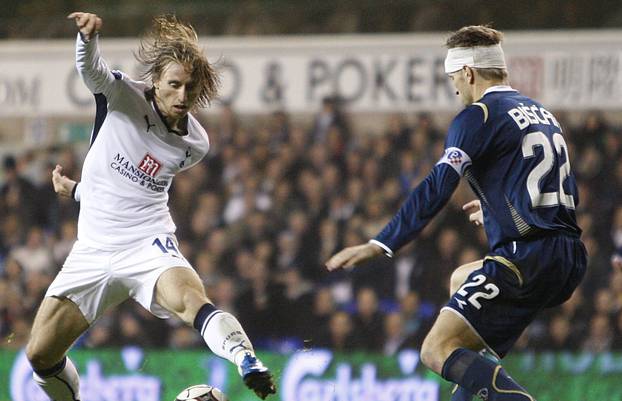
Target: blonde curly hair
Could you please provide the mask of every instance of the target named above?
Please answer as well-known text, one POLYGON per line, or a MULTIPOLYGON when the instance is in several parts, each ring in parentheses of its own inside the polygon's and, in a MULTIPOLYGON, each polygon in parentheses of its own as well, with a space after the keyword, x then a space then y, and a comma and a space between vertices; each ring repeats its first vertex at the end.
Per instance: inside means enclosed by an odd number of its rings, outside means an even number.
POLYGON ((192 26, 182 22, 172 15, 164 15, 153 18, 153 27, 141 39, 138 51, 134 53, 136 58, 146 69, 141 78, 146 81, 152 82, 157 81, 168 64, 172 62, 178 63, 186 68, 191 74, 192 80, 198 89, 198 94, 195 106, 202 107, 208 106, 216 96, 220 85, 220 77, 214 67, 207 59, 199 47, 197 34, 192 26))

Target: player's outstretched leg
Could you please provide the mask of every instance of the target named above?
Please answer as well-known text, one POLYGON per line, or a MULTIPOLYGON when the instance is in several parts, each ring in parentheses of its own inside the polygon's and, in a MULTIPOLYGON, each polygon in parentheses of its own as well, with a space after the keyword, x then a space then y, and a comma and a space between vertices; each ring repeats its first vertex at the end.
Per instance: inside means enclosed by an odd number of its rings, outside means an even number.
POLYGON ((443 309, 424 341, 422 346, 421 359, 424 364, 447 380, 457 384, 483 400, 490 401, 536 401, 531 395, 511 378, 507 374, 500 364, 487 358, 472 350, 485 348, 484 344, 479 337, 465 321, 451 310, 443 309))
POLYGON ((236 365, 246 385, 256 393, 262 399, 276 392, 276 387, 272 375, 256 356, 251 343, 237 319, 231 314, 217 309, 209 300, 205 294, 202 282, 194 270, 184 267, 178 267, 166 270, 159 276, 156 286, 156 302, 164 308, 180 317, 186 323, 194 326, 203 338, 210 349, 217 355, 230 361, 236 365))
POLYGON ((200 309, 194 321, 194 326, 200 333, 211 350, 217 355, 227 359, 236 364, 245 384, 257 394, 260 398, 265 399, 268 395, 276 393, 276 387, 271 373, 256 356, 251 343, 237 319, 229 313, 217 309, 210 303, 206 303, 200 309))

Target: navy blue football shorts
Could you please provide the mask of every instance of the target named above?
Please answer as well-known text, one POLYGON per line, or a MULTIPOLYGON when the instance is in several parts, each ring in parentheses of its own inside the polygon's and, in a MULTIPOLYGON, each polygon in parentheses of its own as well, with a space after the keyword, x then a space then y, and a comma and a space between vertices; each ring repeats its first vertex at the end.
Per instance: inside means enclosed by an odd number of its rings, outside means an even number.
POLYGON ((482 268, 472 272, 458 291, 452 295, 444 309, 456 313, 479 335, 489 350, 502 357, 508 352, 525 328, 529 325, 540 310, 561 304, 569 298, 582 279, 586 271, 587 255, 584 244, 577 238, 561 234, 535 239, 511 242, 497 248, 485 257, 482 268))

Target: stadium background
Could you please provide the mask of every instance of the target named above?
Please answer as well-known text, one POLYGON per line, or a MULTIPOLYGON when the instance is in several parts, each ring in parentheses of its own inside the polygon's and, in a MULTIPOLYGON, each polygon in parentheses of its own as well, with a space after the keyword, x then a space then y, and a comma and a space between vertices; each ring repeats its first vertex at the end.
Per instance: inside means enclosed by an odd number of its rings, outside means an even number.
MULTIPOLYGON (((94 111, 78 81, 73 92, 67 89, 67 73, 73 69, 73 27, 64 16, 75 9, 96 12, 104 18, 103 57, 133 73, 130 52, 152 15, 173 12, 196 27, 208 52, 223 67, 224 93, 234 94, 236 76, 244 78, 240 94, 199 115, 213 142, 211 152, 202 164, 175 179, 170 202, 183 252, 194 264, 218 307, 236 313, 256 345, 278 369, 282 400, 351 399, 391 399, 406 394, 413 400, 447 400, 447 386, 419 366, 416 351, 445 298, 450 271, 460 264, 481 257, 486 247, 481 231, 469 226, 459 206, 473 196, 464 186, 419 239, 392 260, 379 259, 350 273, 326 274, 321 263, 338 248, 367 240, 387 221, 411 187, 421 180, 439 157, 445 128, 460 105, 445 93, 431 66, 444 54, 441 44, 446 32, 466 24, 488 22, 505 31, 512 83, 545 103, 563 123, 581 193, 578 214, 590 255, 589 274, 573 298, 561 307, 542 314, 525 332, 508 361, 517 378, 530 376, 525 383, 542 400, 621 400, 622 391, 615 379, 622 370, 622 273, 612 269, 611 258, 622 245, 622 138, 622 30, 622 6, 616 2, 525 2, 510 5, 480 1, 365 1, 344 3, 276 1, 151 2, 113 1, 94 6, 78 1, 6 1, 0 12, 0 151, 2 158, 0 208, 0 400, 37 399, 21 353, 38 303, 75 240, 78 205, 54 196, 50 181, 50 167, 59 162, 70 177, 78 178, 88 142, 94 111), (391 102, 391 92, 406 82, 410 85, 391 102), (310 95, 310 72, 316 73, 316 90, 310 95), (358 99, 353 95, 363 82, 367 85, 358 99)), ((211 357, 192 329, 155 319, 130 302, 104 316, 78 343, 73 354, 83 375, 84 399, 168 399, 184 386, 200 381, 221 385, 235 400, 250 399, 230 367, 211 357)))

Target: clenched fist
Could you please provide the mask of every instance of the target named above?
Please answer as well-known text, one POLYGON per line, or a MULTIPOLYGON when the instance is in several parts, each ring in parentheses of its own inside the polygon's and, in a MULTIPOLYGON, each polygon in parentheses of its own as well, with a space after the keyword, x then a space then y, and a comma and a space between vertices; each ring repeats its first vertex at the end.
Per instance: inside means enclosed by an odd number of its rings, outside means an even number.
POLYGON ((69 19, 74 19, 83 39, 88 42, 101 28, 103 23, 101 18, 96 15, 91 13, 77 12, 73 12, 66 17, 69 19))

